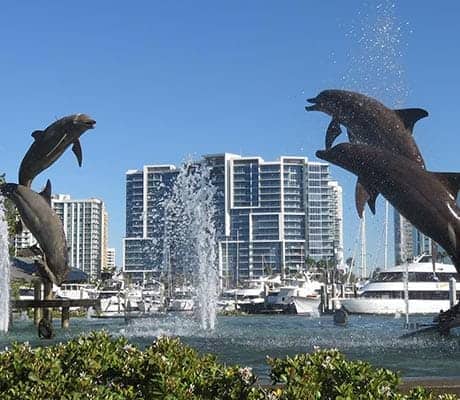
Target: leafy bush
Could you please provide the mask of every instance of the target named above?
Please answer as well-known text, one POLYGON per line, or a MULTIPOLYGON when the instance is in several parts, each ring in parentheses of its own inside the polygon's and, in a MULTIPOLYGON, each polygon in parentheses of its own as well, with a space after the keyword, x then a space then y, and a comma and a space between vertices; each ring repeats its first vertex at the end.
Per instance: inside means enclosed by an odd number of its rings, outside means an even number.
POLYGON ((220 366, 213 355, 201 356, 194 350, 180 343, 178 339, 162 338, 143 351, 133 346, 124 338, 113 338, 103 331, 76 338, 65 344, 33 349, 27 344, 14 344, 11 349, 0 354, 0 391, 2 400, 13 399, 28 399, 32 400, 45 399, 111 399, 115 400, 148 399, 245 399, 250 397, 255 379, 254 375, 246 368, 220 366))
POLYGON ((399 375, 391 370, 372 367, 368 362, 348 360, 336 349, 327 350, 317 350, 311 354, 302 354, 282 359, 267 359, 271 369, 270 376, 274 384, 282 385, 282 390, 278 391, 276 398, 282 400, 293 400, 302 399, 306 400, 321 399, 352 400, 436 400, 452 400, 458 397, 451 395, 436 396, 424 388, 416 388, 406 395, 399 393, 398 388, 400 381, 399 375))
POLYGON ((337 350, 326 350, 284 359, 268 359, 272 369, 271 376, 276 388, 266 388, 256 385, 256 378, 249 368, 219 364, 214 355, 200 355, 177 339, 161 338, 143 351, 132 345, 123 337, 115 338, 103 331, 75 338, 67 343, 33 349, 27 344, 14 344, 11 349, 0 353, 0 399, 5 400, 20 400, 61 399, 75 400, 92 399, 117 400, 157 399, 220 399, 224 400, 329 399, 400 399, 408 400, 437 399, 454 399, 455 397, 436 397, 420 388, 407 395, 398 394, 397 387, 400 378, 390 370, 376 369, 361 361, 347 361, 337 350))

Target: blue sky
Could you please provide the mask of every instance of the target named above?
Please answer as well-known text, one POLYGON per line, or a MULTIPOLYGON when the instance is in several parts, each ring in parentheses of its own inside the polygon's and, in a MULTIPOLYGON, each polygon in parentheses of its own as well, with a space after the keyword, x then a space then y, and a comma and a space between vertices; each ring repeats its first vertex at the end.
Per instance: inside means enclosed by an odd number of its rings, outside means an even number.
MULTIPOLYGON (((366 92, 391 103, 402 102, 408 107, 424 107, 431 115, 415 125, 415 136, 430 170, 460 170, 458 155, 459 133, 457 126, 460 60, 458 48, 460 3, 452 0, 436 4, 428 1, 413 2, 331 1, 325 2, 235 1, 229 2, 207 1, 146 1, 10 2, 3 4, 0 16, 0 105, 1 119, 0 168, 11 182, 15 182, 20 161, 32 142, 31 132, 44 128, 58 117, 84 111, 97 120, 97 127, 82 137, 83 165, 81 169, 70 151, 35 180, 34 188, 39 189, 50 177, 54 193, 68 193, 75 198, 97 197, 104 200, 110 217, 109 244, 117 249, 117 261, 121 263, 121 246, 125 222, 125 171, 145 164, 180 163, 185 157, 226 151, 248 155, 260 155, 268 161, 283 155, 302 155, 314 159, 315 151, 323 147, 325 131, 330 119, 322 114, 304 112, 305 99, 327 88, 344 88, 366 92), (377 17, 392 12, 388 45, 397 51, 383 59, 372 42, 377 17)), ((344 187, 345 233, 345 251, 348 256, 353 250, 359 226, 353 201, 355 177, 334 167, 332 173, 344 187)), ((369 218, 369 253, 380 255, 383 206, 380 200, 376 217, 369 218)))

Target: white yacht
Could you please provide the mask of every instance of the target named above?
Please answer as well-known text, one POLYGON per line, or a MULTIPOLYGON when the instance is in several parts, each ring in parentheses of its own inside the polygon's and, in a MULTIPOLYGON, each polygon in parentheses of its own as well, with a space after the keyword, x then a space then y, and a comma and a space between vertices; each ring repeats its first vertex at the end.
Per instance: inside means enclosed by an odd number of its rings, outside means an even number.
POLYGON ((243 309, 243 311, 247 311, 255 306, 264 304, 265 300, 265 295, 274 288, 280 285, 281 279, 278 275, 274 277, 262 277, 247 279, 242 282, 241 286, 224 292, 225 295, 231 297, 233 296, 236 302, 236 307, 239 309, 243 309))
POLYGON ((62 284, 61 286, 57 287, 55 293, 56 297, 66 299, 94 299, 98 298, 99 291, 94 285, 90 284, 79 284, 73 283, 71 284, 62 284))
POLYGON ((267 306, 275 309, 279 307, 285 312, 290 312, 298 314, 306 314, 310 315, 318 313, 321 297, 321 291, 322 283, 315 279, 309 274, 303 274, 305 275, 295 277, 285 278, 275 295, 271 294, 266 298, 267 306))
POLYGON ((173 292, 168 304, 167 311, 178 312, 192 312, 194 309, 194 305, 195 303, 193 289, 191 286, 184 286, 180 287, 176 287, 173 292))
MULTIPOLYGON (((458 281, 459 275, 453 265, 436 262, 434 272, 431 256, 423 255, 406 265, 400 265, 380 272, 359 290, 357 297, 336 299, 336 307, 339 303, 345 310, 351 313, 368 314, 402 314, 406 313, 405 288, 405 272, 408 271, 408 309, 410 314, 433 314, 450 308, 449 293, 449 278, 454 278, 458 281)), ((457 299, 460 293, 457 289, 457 299)))
POLYGON ((97 314, 93 315, 95 317, 113 317, 124 316, 125 310, 125 301, 123 293, 119 290, 115 289, 105 289, 100 291, 99 296, 101 307, 97 314))
POLYGON ((154 280, 150 280, 143 285, 141 294, 142 294, 143 305, 145 312, 159 312, 164 311, 164 284, 158 281, 154 280))

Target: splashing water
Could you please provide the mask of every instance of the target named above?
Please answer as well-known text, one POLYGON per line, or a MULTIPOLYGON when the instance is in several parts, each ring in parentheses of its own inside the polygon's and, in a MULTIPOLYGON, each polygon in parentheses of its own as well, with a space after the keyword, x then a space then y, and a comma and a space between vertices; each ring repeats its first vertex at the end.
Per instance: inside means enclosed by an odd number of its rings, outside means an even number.
POLYGON ((182 274, 184 281, 189 276, 196 294, 195 310, 203 330, 211 330, 215 329, 218 279, 216 249, 216 230, 214 222, 216 211, 214 203, 215 189, 211 182, 210 169, 203 164, 194 163, 187 161, 180 171, 174 184, 171 196, 166 200, 165 209, 165 251, 168 255, 163 258, 170 263, 164 268, 171 270, 171 260, 173 260, 176 275, 182 274))
POLYGON ((404 50, 407 44, 403 39, 410 32, 409 24, 399 20, 395 12, 396 6, 392 0, 384 0, 378 3, 365 3, 363 8, 358 14, 358 20, 352 23, 345 35, 352 40, 354 44, 351 51, 347 54, 348 62, 347 69, 342 78, 345 85, 365 93, 373 97, 377 97, 390 106, 399 106, 405 102, 409 92, 406 81, 403 63, 404 50))
POLYGON ((0 332, 7 332, 9 323, 9 311, 10 289, 10 267, 9 262, 8 239, 8 231, 4 207, 4 198, 0 195, 0 332))

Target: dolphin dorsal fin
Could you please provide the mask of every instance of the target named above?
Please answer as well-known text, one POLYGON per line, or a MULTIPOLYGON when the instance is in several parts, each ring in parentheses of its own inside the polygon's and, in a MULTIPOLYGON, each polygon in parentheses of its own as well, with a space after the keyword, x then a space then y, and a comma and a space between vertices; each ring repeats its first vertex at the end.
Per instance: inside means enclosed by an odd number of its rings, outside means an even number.
POLYGON ((460 173, 438 172, 433 172, 431 173, 446 186, 449 191, 454 197, 455 198, 457 198, 458 191, 460 190, 460 173))
POLYGON ((39 130, 35 130, 31 135, 35 140, 39 139, 43 133, 43 131, 39 130))
POLYGON ((410 108, 406 109, 396 109, 394 110, 403 122, 406 128, 412 132, 414 125, 418 120, 428 116, 428 112, 426 110, 418 108, 410 108))
POLYGON ((52 193, 51 187, 51 183, 49 179, 48 179, 46 184, 43 190, 39 193, 47 202, 51 207, 51 191, 52 193))

